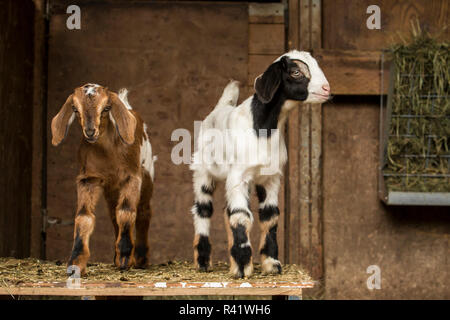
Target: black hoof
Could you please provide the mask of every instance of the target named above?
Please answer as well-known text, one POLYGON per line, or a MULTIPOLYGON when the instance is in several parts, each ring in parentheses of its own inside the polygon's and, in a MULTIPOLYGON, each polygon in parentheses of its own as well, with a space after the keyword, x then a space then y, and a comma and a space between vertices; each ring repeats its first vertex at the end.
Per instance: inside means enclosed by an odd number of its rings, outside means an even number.
POLYGON ((209 272, 209 267, 207 266, 199 266, 198 269, 198 271, 203 272, 209 272))
POLYGON ((278 273, 278 274, 282 274, 282 268, 280 264, 277 264, 276 266, 278 273))

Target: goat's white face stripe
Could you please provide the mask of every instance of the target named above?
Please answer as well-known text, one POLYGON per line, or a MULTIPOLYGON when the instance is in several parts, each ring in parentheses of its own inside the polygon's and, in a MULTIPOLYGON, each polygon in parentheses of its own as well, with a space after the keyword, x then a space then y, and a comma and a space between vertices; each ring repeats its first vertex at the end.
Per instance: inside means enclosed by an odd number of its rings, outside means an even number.
POLYGON ((114 118, 111 113, 109 113, 109 117, 114 126, 115 128, 116 126, 116 122, 114 118))
POLYGON ((85 95, 96 95, 97 93, 96 89, 101 86, 97 85, 99 84, 92 84, 90 83, 86 85, 83 88, 85 95))
POLYGON ((294 60, 294 63, 298 65, 299 68, 302 73, 306 78, 311 79, 311 75, 307 64, 302 61, 298 60, 294 60))

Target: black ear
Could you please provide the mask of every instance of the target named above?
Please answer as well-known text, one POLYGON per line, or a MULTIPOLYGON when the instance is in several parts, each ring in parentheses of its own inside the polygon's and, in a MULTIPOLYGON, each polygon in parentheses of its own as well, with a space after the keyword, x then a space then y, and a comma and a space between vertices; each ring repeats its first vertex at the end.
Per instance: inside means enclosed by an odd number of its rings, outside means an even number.
POLYGON ((258 97, 263 103, 267 103, 271 101, 281 82, 282 72, 284 66, 286 63, 284 57, 276 62, 270 65, 266 71, 260 76, 256 78, 254 86, 256 93, 258 97))

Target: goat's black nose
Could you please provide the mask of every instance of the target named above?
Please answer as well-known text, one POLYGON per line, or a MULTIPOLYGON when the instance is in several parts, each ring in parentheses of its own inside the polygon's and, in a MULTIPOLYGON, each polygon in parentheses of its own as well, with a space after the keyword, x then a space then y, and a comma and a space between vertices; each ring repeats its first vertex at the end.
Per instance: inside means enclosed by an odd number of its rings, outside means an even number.
POLYGON ((85 129, 85 132, 86 136, 90 138, 94 136, 95 132, 95 129, 85 129))

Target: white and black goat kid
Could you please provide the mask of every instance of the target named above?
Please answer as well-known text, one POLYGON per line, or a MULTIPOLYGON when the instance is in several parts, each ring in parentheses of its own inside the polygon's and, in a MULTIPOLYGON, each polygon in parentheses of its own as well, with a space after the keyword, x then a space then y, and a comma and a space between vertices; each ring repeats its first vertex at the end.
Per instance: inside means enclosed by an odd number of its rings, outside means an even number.
POLYGON ((327 80, 317 62, 309 53, 293 50, 281 56, 270 65, 266 71, 255 80, 255 94, 236 107, 239 93, 238 83, 234 80, 228 84, 215 108, 202 123, 192 164, 195 201, 192 211, 195 229, 194 246, 194 260, 198 270, 208 270, 211 266, 211 245, 209 240, 210 220, 213 213, 212 197, 215 187, 215 181, 225 181, 227 206, 225 218, 228 235, 230 262, 230 272, 236 277, 249 276, 253 270, 251 245, 249 235, 253 220, 253 216, 249 206, 250 186, 254 184, 259 202, 259 219, 262 232, 259 249, 261 255, 263 273, 281 273, 281 264, 278 258, 277 231, 279 213, 278 196, 283 167, 287 160, 287 152, 283 136, 283 127, 289 111, 301 103, 322 103, 328 100, 330 93, 330 87, 327 80), (219 143, 206 133, 207 131, 220 132, 224 137, 220 142, 225 148, 213 148, 219 143), (246 149, 257 147, 257 161, 245 161, 242 155, 250 153, 246 149), (229 153, 230 145, 241 146, 232 150, 233 154, 229 153), (246 130, 252 134, 240 134, 246 130), (203 160, 214 158, 208 162, 203 160), (218 158, 226 160, 222 163, 218 158))

